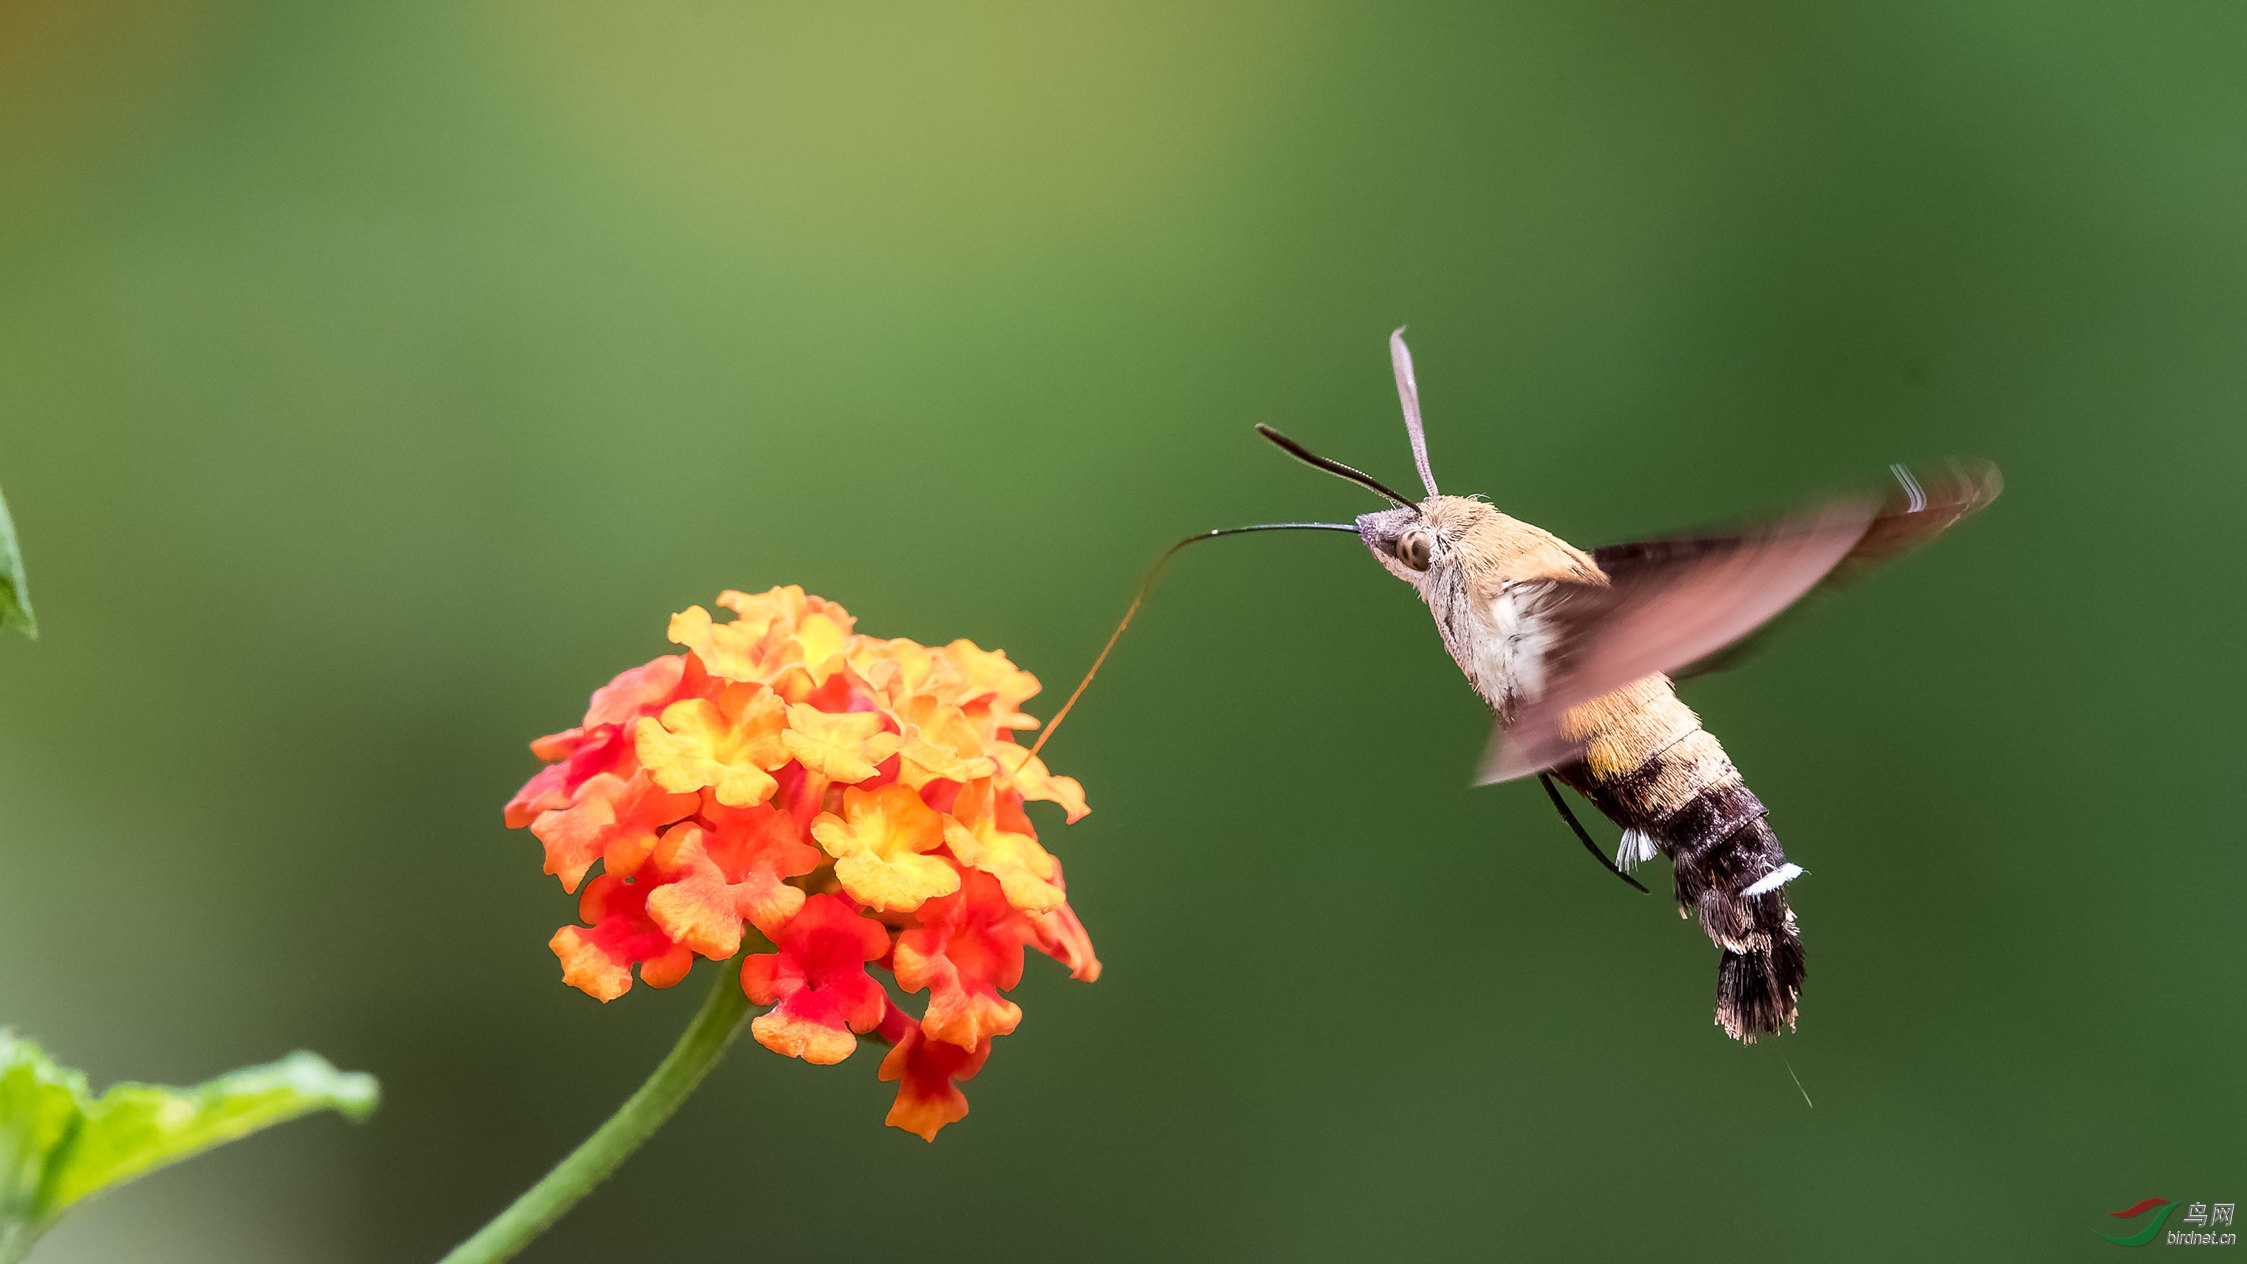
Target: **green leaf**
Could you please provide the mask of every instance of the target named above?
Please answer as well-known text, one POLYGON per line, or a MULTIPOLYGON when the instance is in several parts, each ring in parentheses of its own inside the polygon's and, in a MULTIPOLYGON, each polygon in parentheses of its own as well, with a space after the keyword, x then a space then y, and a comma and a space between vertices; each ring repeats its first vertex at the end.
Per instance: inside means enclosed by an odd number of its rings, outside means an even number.
POLYGON ((37 636, 36 620, 29 599, 26 579, 13 524, 4 499, 0 496, 0 628, 13 628, 34 640, 37 636))
POLYGON ((21 1252, 9 1249, 22 1236, 25 1247, 49 1218, 42 1199, 50 1159, 74 1137, 82 1123, 88 1094, 83 1075, 54 1065, 35 1046, 0 1031, 0 1258, 13 1259, 21 1252))
POLYGON ((378 1099, 377 1082, 365 1073, 341 1073, 319 1056, 301 1051, 269 1064, 244 1068, 188 1089, 120 1082, 96 1099, 81 1073, 57 1066, 39 1047, 0 1029, 0 1263, 18 1260, 66 1208, 94 1193, 231 1140, 314 1111, 334 1109, 355 1120, 371 1112, 378 1099))

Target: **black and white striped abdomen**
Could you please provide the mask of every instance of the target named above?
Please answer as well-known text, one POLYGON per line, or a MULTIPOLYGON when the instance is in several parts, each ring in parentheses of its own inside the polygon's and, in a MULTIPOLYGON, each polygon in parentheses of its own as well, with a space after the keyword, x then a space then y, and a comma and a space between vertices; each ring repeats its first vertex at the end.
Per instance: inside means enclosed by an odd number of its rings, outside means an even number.
POLYGON ((1682 915, 1697 915, 1704 930, 1723 952, 1718 981, 1716 1023, 1743 1042, 1794 1025, 1804 967, 1797 926, 1783 887, 1802 870, 1788 861, 1760 803, 1714 738, 1675 696, 1666 678, 1652 677, 1579 709, 1585 758, 1553 770, 1626 831, 1617 864, 1626 868, 1658 853, 1672 861, 1675 895, 1682 915))

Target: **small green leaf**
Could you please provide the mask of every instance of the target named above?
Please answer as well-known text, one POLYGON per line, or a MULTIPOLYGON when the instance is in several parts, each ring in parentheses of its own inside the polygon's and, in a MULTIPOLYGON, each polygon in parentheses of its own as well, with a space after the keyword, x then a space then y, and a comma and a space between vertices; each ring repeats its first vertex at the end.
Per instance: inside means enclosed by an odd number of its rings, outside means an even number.
POLYGON ((95 1192, 261 1129, 318 1110, 335 1109, 356 1121, 375 1108, 379 1090, 371 1075, 340 1072, 317 1055, 300 1051, 271 1064, 244 1068, 188 1089, 120 1082, 96 1099, 79 1072, 59 1067, 35 1045, 0 1030, 0 1262, 18 1260, 65 1209, 95 1192))
POLYGON ((4 499, 0 496, 0 628, 13 628, 34 640, 37 636, 36 620, 30 602, 24 569, 16 539, 14 527, 4 499))
POLYGON ((20 1251, 10 1249, 20 1238, 26 1247, 49 1218, 42 1196, 51 1159, 74 1137, 83 1120, 83 1107, 89 1096, 83 1075, 57 1066, 34 1046, 0 1031, 0 1258, 15 1259, 20 1251))
POLYGON ((275 1124, 321 1109, 335 1109, 353 1119, 363 1119, 375 1106, 378 1094, 375 1079, 363 1073, 342 1073, 316 1054, 300 1051, 274 1063, 241 1069, 188 1089, 129 1083, 116 1084, 89 1106, 82 1127, 60 1166, 49 1173, 51 1207, 57 1211, 100 1189, 275 1124))

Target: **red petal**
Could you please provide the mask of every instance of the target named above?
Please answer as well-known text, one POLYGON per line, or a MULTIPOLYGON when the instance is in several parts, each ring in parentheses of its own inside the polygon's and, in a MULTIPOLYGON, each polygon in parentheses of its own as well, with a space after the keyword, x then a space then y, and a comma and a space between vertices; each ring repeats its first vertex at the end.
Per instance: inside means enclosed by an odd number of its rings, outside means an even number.
POLYGON ((966 1047, 978 1047, 992 1037, 1014 1031, 1022 1011, 1000 994, 1019 983, 1023 967, 1023 945, 1035 936, 1033 925, 1007 902, 997 880, 979 871, 968 871, 957 894, 930 900, 920 911, 921 924, 899 935, 893 967, 899 985, 909 992, 927 989, 931 998, 920 1028, 928 1037, 966 1047))
POLYGON ((776 1007, 751 1025, 756 1038, 777 1052, 817 1062, 840 1061, 856 1042, 847 1033, 872 1031, 881 1021, 888 1003, 881 985, 866 973, 865 965, 889 951, 889 932, 878 923, 861 916, 848 902, 830 895, 809 896, 800 912, 781 930, 776 942, 778 953, 753 955, 744 962, 741 985, 751 1000, 776 1007))
POLYGON ((900 1083, 897 1097, 884 1122, 914 1133, 931 1142, 943 1127, 964 1117, 969 1109, 966 1098, 955 1085, 978 1074, 991 1049, 988 1042, 972 1050, 925 1038, 918 1027, 912 1027, 883 1060, 877 1078, 900 1083))

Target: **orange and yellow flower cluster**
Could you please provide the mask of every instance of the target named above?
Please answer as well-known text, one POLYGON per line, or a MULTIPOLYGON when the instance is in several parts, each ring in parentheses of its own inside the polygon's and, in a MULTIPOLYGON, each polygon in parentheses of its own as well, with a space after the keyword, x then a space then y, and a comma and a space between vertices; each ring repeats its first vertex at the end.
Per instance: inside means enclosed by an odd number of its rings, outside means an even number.
POLYGON ((879 1077, 900 1085, 886 1122, 930 1138, 969 1109, 957 1085, 980 1071, 993 1038, 1014 1031, 1022 1011, 1004 995, 1020 980, 1025 946, 1037 948, 1088 981, 1101 970, 1084 929, 1067 903, 1060 865, 1040 844, 1023 808, 1026 799, 1058 803, 1071 823, 1088 811, 1076 780, 1054 775, 1012 735, 1039 723, 1018 709, 1040 686, 1002 654, 959 640, 941 648, 856 634, 844 608, 790 585, 752 596, 728 590, 717 601, 735 616, 721 623, 698 605, 672 618, 668 638, 686 649, 624 672, 594 694, 582 725, 535 741, 531 750, 548 762, 505 807, 509 827, 529 826, 566 891, 579 891, 582 925, 562 927, 550 940, 566 982, 605 1002, 642 983, 665 988, 684 978, 696 956, 730 960, 752 928, 772 949, 745 957, 740 985, 766 1011, 751 1022, 755 1038, 771 1050, 826 1065, 851 1055, 861 1034, 890 1043, 879 1077), (868 968, 887 969, 902 992, 929 994, 916 1020, 868 968))

